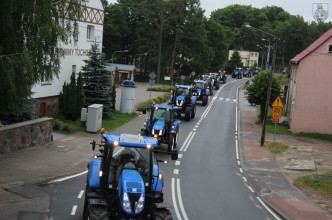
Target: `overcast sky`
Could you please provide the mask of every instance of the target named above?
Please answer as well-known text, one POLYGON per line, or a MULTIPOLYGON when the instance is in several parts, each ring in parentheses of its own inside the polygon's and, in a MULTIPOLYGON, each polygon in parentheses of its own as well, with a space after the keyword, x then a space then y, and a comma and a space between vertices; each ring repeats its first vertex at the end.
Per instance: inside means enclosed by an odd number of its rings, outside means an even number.
POLYGON ((235 4, 246 5, 250 5, 256 8, 261 8, 267 6, 277 6, 282 8, 286 11, 293 15, 299 15, 303 17, 305 21, 314 21, 313 14, 313 7, 316 8, 314 3, 329 3, 327 8, 324 7, 327 5, 323 5, 324 9, 328 10, 328 17, 326 21, 331 21, 332 17, 331 10, 332 0, 201 0, 201 8, 205 9, 205 14, 208 18, 211 12, 217 9, 226 7, 227 6, 235 4))
MULTIPOLYGON (((324 9, 328 11, 328 17, 326 21, 332 21, 332 12, 331 10, 332 0, 201 0, 201 6, 205 11, 205 16, 209 17, 212 11, 231 5, 235 4, 246 5, 250 5, 256 8, 261 8, 267 6, 277 6, 282 8, 286 11, 293 15, 299 15, 303 17, 305 21, 314 21, 313 14, 313 8, 316 8, 316 4, 315 6, 314 3, 326 3, 329 5, 324 4, 324 9)), ((116 0, 107 0, 111 3, 117 2, 116 0)))

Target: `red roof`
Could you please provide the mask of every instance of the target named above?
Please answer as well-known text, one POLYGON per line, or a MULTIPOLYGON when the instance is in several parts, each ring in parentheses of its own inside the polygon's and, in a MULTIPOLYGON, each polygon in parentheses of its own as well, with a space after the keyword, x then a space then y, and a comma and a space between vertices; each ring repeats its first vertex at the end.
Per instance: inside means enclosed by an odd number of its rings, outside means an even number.
POLYGON ((308 47, 305 50, 298 54, 293 58, 292 58, 290 62, 293 63, 299 63, 302 59, 315 50, 321 45, 325 42, 332 37, 332 28, 331 28, 319 38, 315 41, 308 47))

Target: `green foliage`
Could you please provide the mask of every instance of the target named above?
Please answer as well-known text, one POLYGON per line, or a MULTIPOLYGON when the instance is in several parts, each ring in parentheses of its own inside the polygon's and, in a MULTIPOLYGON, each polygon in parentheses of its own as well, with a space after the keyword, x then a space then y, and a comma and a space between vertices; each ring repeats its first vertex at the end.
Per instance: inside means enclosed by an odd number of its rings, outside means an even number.
POLYGON ((277 154, 283 152, 287 149, 288 145, 285 144, 280 142, 266 142, 266 146, 270 149, 272 153, 277 154))
MULTIPOLYGON (((246 84, 244 94, 248 102, 253 104, 260 105, 261 112, 260 116, 262 120, 263 117, 263 114, 261 114, 265 112, 265 106, 268 88, 270 76, 271 73, 267 71, 261 71, 256 75, 252 78, 251 83, 246 84)), ((281 89, 280 80, 276 80, 278 79, 274 77, 272 77, 272 82, 270 100, 269 107, 272 103, 280 94, 281 89)))
POLYGON ((83 61, 87 64, 82 68, 83 86, 85 97, 85 105, 89 106, 93 104, 103 104, 103 118, 108 119, 106 118, 111 118, 112 112, 112 91, 114 91, 113 84, 113 78, 110 72, 106 71, 104 67, 105 62, 103 57, 101 53, 98 48, 98 46, 95 42, 88 54, 89 59, 83 61))
POLYGON ((169 93, 165 94, 161 96, 158 96, 150 100, 145 101, 145 102, 140 103, 136 106, 136 110, 138 111, 142 111, 151 107, 152 104, 158 104, 166 102, 170 99, 171 94, 169 93))
POLYGON ((227 69, 226 67, 228 73, 233 73, 233 71, 234 71, 236 67, 242 67, 243 65, 239 51, 235 50, 232 55, 227 65, 227 69))
POLYGON ((299 178, 294 181, 294 185, 301 189, 308 187, 309 188, 313 191, 321 196, 328 198, 332 198, 332 181, 330 180, 326 180, 326 178, 332 179, 332 173, 330 172, 329 172, 324 174, 318 175, 310 175, 304 176, 299 178))
POLYGON ((75 73, 73 72, 70 78, 70 82, 68 85, 65 81, 62 92, 60 93, 59 100, 59 105, 60 113, 64 115, 66 119, 75 120, 79 118, 80 117, 81 109, 84 105, 84 101, 85 99, 83 89, 83 83, 81 74, 80 72, 77 81, 76 81, 75 77, 75 73))
POLYGON ((58 48, 59 44, 59 40, 66 43, 76 36, 75 27, 78 23, 71 21, 75 18, 78 18, 81 14, 81 0, 60 0, 56 1, 28 0, 11 0, 9 1, 1 1, 0 6, 0 25, 1 29, 0 36, 0 92, 1 96, 0 103, 0 113, 20 114, 27 104, 31 94, 31 89, 34 84, 42 81, 51 80, 58 75, 62 53, 58 48))

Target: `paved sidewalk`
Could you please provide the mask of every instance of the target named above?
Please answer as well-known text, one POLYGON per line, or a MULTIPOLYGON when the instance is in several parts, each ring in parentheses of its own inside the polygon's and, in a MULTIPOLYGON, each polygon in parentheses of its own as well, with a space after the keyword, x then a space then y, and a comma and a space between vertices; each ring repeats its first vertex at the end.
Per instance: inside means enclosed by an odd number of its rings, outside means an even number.
MULTIPOLYGON (((256 107, 250 105, 245 99, 243 94, 243 90, 240 90, 239 98, 240 122, 240 150, 241 160, 245 175, 249 183, 260 198, 285 219, 304 220, 325 220, 332 219, 332 216, 326 211, 319 207, 305 196, 302 192, 293 187, 281 171, 281 169, 278 165, 274 154, 272 154, 266 147, 260 147, 261 127, 256 124, 257 118, 256 107)), ((295 137, 282 135, 276 135, 276 141, 288 144, 288 145, 301 144, 301 141, 295 137)), ((273 134, 266 134, 265 141, 273 141, 273 134)), ((304 162, 302 167, 308 165, 304 162)))

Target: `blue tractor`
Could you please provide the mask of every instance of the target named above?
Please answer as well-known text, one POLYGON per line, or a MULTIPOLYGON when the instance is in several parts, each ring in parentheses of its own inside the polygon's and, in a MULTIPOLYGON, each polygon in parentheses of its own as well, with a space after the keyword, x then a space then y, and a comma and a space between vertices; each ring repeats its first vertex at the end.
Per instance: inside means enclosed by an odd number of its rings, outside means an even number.
POLYGON ((182 120, 179 120, 179 116, 181 108, 177 106, 174 106, 162 104, 154 104, 151 108, 150 114, 146 121, 145 120, 144 126, 141 130, 141 135, 146 136, 154 137, 158 140, 158 144, 168 144, 168 152, 170 152, 177 147, 177 140, 179 129, 182 120))
POLYGON ((175 85, 175 89, 173 90, 172 95, 169 102, 170 105, 177 106, 180 108, 180 114, 184 114, 185 120, 188 121, 195 117, 196 111, 196 96, 193 96, 193 89, 194 87, 190 85, 175 85))
POLYGON ((196 96, 197 101, 201 101, 202 102, 202 106, 206 106, 208 102, 208 97, 210 94, 210 89, 209 89, 207 84, 206 81, 202 80, 194 80, 193 85, 194 86, 193 91, 193 95, 196 96))
MULTIPOLYGON (((158 162, 166 162, 157 159, 154 153, 159 142, 155 138, 138 135, 126 134, 119 134, 105 133, 102 128, 101 133, 102 141, 99 145, 95 141, 91 142, 93 151, 97 145, 101 154, 94 157, 88 165, 88 172, 86 186, 83 216, 83 220, 130 219, 150 219, 154 220, 173 219, 169 210, 169 205, 163 202, 163 176, 160 168, 158 162)), ((177 149, 171 152, 171 159, 175 161, 178 157, 177 149)))

